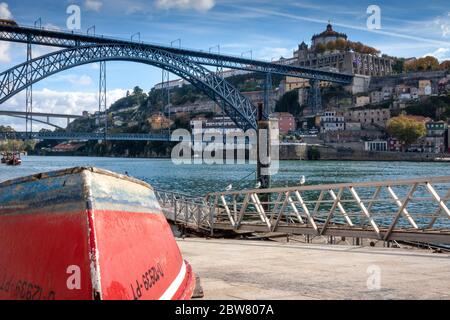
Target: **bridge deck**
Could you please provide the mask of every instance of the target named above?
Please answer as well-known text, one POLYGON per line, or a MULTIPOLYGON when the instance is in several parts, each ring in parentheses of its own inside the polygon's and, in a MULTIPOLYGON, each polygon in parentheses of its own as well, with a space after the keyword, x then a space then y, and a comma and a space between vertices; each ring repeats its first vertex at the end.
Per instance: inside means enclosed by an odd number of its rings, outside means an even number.
POLYGON ((192 265, 196 273, 200 276, 206 299, 362 299, 450 299, 450 254, 435 254, 422 250, 316 245, 285 243, 223 240, 186 239, 177 241, 184 256, 192 265), (377 288, 377 281, 370 281, 370 276, 376 271, 380 272, 381 287, 377 288), (368 288, 368 282, 374 286, 368 288))
POLYGON ((258 60, 244 58, 240 56, 227 55, 176 47, 133 41, 100 35, 89 35, 73 32, 68 32, 20 26, 15 27, 0 25, 0 40, 6 41, 50 46, 67 48, 95 44, 120 44, 138 46, 146 48, 158 49, 184 56, 203 65, 218 66, 233 69, 239 69, 254 72, 268 72, 276 74, 280 74, 303 78, 334 82, 349 85, 353 80, 353 76, 349 74, 345 74, 290 65, 286 65, 258 60))

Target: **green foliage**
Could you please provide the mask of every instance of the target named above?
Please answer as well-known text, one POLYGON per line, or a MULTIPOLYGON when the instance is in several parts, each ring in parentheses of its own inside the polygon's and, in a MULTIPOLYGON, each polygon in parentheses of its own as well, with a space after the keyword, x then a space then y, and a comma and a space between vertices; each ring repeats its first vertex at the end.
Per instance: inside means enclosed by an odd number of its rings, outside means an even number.
POLYGON ((284 94, 279 101, 277 101, 275 109, 276 112, 288 112, 294 115, 294 116, 298 116, 302 114, 303 108, 298 102, 299 98, 298 94, 298 90, 293 90, 284 94))
POLYGON ((190 118, 188 114, 184 113, 177 115, 177 116, 174 121, 174 127, 178 129, 185 129, 189 130, 190 128, 190 118))
POLYGON ((431 118, 436 121, 442 120, 447 121, 450 117, 450 96, 440 96, 438 97, 430 97, 427 101, 419 103, 414 104, 407 107, 406 110, 408 114, 413 115, 422 116, 431 118))
POLYGON ((348 99, 349 99, 351 104, 352 98, 352 94, 344 89, 342 86, 333 86, 331 87, 322 89, 322 100, 324 104, 327 104, 333 102, 336 106, 341 100, 348 99))
POLYGON ((404 72, 405 59, 403 58, 395 58, 392 66, 393 72, 399 74, 404 72))
POLYGON ((14 129, 10 126, 6 126, 0 125, 0 132, 14 132, 14 129))
POLYGON ((313 146, 308 148, 307 153, 308 160, 320 160, 320 151, 316 148, 318 147, 313 146))
POLYGON ((142 105, 148 98, 147 94, 145 94, 141 88, 137 86, 133 89, 133 93, 131 94, 130 95, 127 91, 127 96, 118 100, 114 103, 113 103, 109 109, 110 113, 112 111, 117 111, 119 110, 142 105))
POLYGON ((171 104, 176 105, 174 106, 183 105, 187 103, 193 103, 205 97, 203 93, 195 87, 191 85, 184 85, 183 87, 172 90, 171 99, 171 104))
POLYGON ((396 138, 401 141, 407 146, 415 142, 420 138, 426 135, 426 127, 424 123, 409 118, 404 116, 400 116, 395 118, 390 119, 387 125, 387 131, 391 136, 396 138))
POLYGON ((21 152, 25 151, 29 152, 34 149, 35 145, 36 145, 35 141, 31 140, 24 141, 20 140, 6 140, 0 142, 0 151, 5 152, 11 152, 16 151, 21 152))
MULTIPOLYGON (((254 91, 263 90, 266 78, 265 74, 258 73, 256 74, 247 74, 230 77, 226 79, 229 83, 235 87, 241 92, 247 92, 254 91)), ((274 74, 272 77, 272 88, 275 88, 279 86, 284 77, 282 75, 278 75, 274 74)))

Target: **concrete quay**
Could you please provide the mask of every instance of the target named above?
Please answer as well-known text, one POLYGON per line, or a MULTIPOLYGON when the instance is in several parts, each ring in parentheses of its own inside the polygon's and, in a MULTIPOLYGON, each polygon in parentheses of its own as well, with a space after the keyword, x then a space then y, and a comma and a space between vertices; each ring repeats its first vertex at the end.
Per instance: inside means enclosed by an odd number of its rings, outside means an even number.
POLYGON ((189 261, 200 278, 205 295, 204 299, 247 300, 308 300, 323 299, 354 300, 439 299, 450 300, 450 255, 433 253, 427 250, 318 245, 256 241, 203 239, 186 238, 177 240, 185 259, 189 261))

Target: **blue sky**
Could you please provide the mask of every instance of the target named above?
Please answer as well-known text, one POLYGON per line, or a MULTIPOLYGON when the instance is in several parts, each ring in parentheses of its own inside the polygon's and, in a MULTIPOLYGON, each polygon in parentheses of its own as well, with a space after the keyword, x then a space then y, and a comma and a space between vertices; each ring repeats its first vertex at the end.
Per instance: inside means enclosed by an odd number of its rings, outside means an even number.
MULTIPOLYGON (((31 25, 40 17, 45 27, 66 29, 66 9, 71 3, 81 7, 81 31, 85 32, 90 26, 95 25, 96 33, 129 39, 132 34, 139 32, 143 41, 165 44, 180 38, 184 47, 206 50, 219 44, 222 52, 239 55, 252 49, 254 57, 269 60, 282 56, 289 57, 300 41, 310 42, 311 36, 324 30, 329 19, 336 30, 347 33, 350 40, 359 41, 378 48, 385 54, 407 57, 432 54, 441 59, 450 59, 450 2, 446 1, 398 1, 359 1, 285 0, 281 1, 253 0, 92 0, 63 1, 46 0, 0 0, 0 17, 13 17, 19 24, 31 25), (366 26, 368 15, 366 11, 369 5, 378 5, 381 9, 381 19, 382 29, 375 32, 368 30, 366 26)), ((98 66, 88 65, 61 73, 41 82, 34 87, 36 94, 36 110, 57 111, 63 107, 70 112, 78 112, 84 109, 95 110, 98 78, 98 66)), ((137 85, 147 90, 161 80, 161 70, 147 66, 129 63, 110 62, 108 66, 108 79, 109 103, 121 96, 125 90, 137 85)), ((0 65, 2 70, 24 61, 26 54, 24 45, 0 43, 0 65)), ((23 110, 23 94, 5 103, 8 108, 23 110)), ((46 53, 51 49, 44 47, 35 47, 35 55, 46 53)), ((5 123, 5 119, 0 119, 0 124, 5 123)))

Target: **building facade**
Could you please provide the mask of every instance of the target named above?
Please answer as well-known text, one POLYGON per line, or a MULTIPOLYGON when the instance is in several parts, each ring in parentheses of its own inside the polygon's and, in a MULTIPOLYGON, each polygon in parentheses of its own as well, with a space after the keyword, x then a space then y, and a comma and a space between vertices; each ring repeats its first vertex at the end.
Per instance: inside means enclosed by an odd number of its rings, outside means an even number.
POLYGON ((427 135, 424 139, 424 148, 425 152, 436 153, 443 153, 447 152, 448 148, 448 125, 444 121, 434 122, 426 122, 427 135))
POLYGON ((387 122, 391 117, 391 113, 389 108, 365 108, 361 107, 359 108, 355 108, 345 111, 344 114, 345 120, 349 122, 359 122, 363 127, 369 125, 375 125, 385 127, 387 122))
POLYGON ((375 54, 360 53, 345 49, 345 43, 348 39, 346 34, 335 32, 330 23, 324 32, 313 36, 311 42, 311 48, 303 41, 294 53, 294 59, 297 59, 297 64, 304 67, 323 69, 367 76, 384 76, 393 73, 392 64, 392 59, 385 57, 381 57, 375 54), (340 46, 336 44, 344 44, 340 46))
POLYGON ((365 144, 365 151, 369 151, 384 152, 388 151, 388 142, 383 140, 376 140, 374 141, 366 141, 365 144))
POLYGON ((320 120, 321 132, 324 133, 332 131, 341 131, 345 130, 345 120, 343 116, 338 116, 335 111, 326 111, 320 118, 320 120))
POLYGON ((278 112, 270 115, 271 118, 274 118, 278 120, 279 130, 280 134, 287 134, 296 130, 296 121, 294 117, 291 113, 283 112, 278 112))

